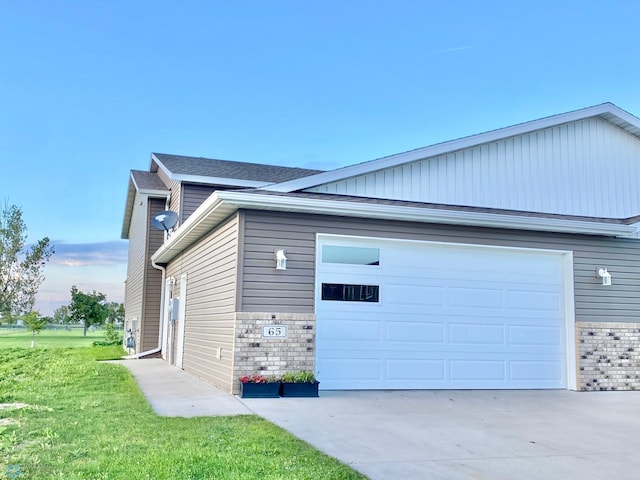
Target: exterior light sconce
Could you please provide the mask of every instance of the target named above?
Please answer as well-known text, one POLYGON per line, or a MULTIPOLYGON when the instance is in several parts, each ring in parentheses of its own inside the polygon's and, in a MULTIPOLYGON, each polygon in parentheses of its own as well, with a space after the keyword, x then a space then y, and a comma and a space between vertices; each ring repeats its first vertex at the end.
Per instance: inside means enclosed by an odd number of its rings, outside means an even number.
POLYGON ((286 257, 285 253, 286 253, 285 249, 278 249, 275 253, 276 266, 276 270, 286 270, 287 257, 286 257))
POLYGON ((602 279, 602 285, 604 286, 608 286, 612 285, 612 277, 610 273, 608 272, 607 268, 601 267, 600 267, 596 269, 596 275, 597 277, 602 279))

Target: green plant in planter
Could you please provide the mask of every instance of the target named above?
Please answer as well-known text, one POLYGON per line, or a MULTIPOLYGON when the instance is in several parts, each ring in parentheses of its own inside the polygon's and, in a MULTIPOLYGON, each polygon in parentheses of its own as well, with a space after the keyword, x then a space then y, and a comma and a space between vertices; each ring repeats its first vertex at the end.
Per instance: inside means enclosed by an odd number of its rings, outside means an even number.
POLYGON ((314 373, 310 371, 297 371, 295 372, 288 372, 282 375, 281 380, 286 383, 315 383, 316 381, 314 373))
POLYGON ((280 394, 284 397, 318 397, 318 387, 319 383, 316 379, 314 373, 310 371, 298 371, 294 372, 288 372, 282 375, 281 391, 280 394))

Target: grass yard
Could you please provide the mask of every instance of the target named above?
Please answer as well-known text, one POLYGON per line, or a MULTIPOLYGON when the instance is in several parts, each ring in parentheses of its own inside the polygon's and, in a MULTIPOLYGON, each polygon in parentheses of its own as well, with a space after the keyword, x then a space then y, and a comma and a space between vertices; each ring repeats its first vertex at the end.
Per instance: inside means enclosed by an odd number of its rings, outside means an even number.
MULTIPOLYGON (((35 335, 35 347, 40 348, 67 347, 86 347, 91 346, 93 341, 99 340, 103 340, 105 334, 104 330, 97 330, 93 332, 87 332, 87 336, 83 337, 83 328, 74 328, 69 331, 60 326, 57 330, 48 328, 35 335)), ((32 336, 32 333, 26 328, 6 328, 0 328, 0 349, 9 348, 30 348, 32 336)))
POLYGON ((181 418, 166 418, 155 415, 141 393, 129 371, 123 366, 95 361, 120 357, 124 352, 118 347, 54 348, 7 348, 0 340, 0 478, 77 480, 160 479, 180 480, 199 479, 365 479, 349 467, 325 455, 276 426, 256 416, 181 418))

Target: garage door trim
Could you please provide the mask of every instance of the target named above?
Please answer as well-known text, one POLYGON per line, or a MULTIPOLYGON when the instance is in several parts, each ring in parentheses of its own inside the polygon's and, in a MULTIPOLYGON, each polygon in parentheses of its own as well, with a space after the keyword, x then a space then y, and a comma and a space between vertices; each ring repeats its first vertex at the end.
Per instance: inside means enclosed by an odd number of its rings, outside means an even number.
MULTIPOLYGON (((546 253, 558 255, 560 259, 562 282, 562 292, 564 300, 564 323, 566 362, 566 384, 568 389, 577 391, 577 379, 575 349, 575 321, 574 298, 573 265, 573 252, 568 250, 523 247, 504 245, 486 245, 471 243, 413 240, 402 239, 387 237, 368 237, 318 233, 316 237, 316 309, 319 303, 321 292, 321 286, 318 278, 320 267, 327 265, 322 262, 322 246, 327 244, 351 247, 367 247, 380 242, 391 243, 403 243, 419 245, 432 245, 436 247, 453 247, 510 251, 519 251, 533 253, 546 253)), ((366 265, 368 266, 353 265, 356 271, 364 271, 368 269, 372 275, 376 275, 376 266, 366 265)), ((384 255, 381 251, 380 264, 384 263, 384 255)), ((379 300, 384 301, 384 293, 379 300)), ((321 352, 317 351, 316 356, 321 352)))

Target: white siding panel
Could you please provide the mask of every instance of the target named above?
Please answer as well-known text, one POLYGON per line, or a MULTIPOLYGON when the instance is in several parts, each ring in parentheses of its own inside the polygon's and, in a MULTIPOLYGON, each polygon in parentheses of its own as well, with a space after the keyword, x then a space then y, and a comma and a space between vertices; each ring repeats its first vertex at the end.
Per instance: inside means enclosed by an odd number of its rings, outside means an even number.
POLYGON ((424 202, 588 216, 619 218, 627 218, 640 213, 640 189, 636 188, 640 178, 640 139, 601 118, 596 117, 565 124, 451 153, 308 189, 307 191, 424 202))

